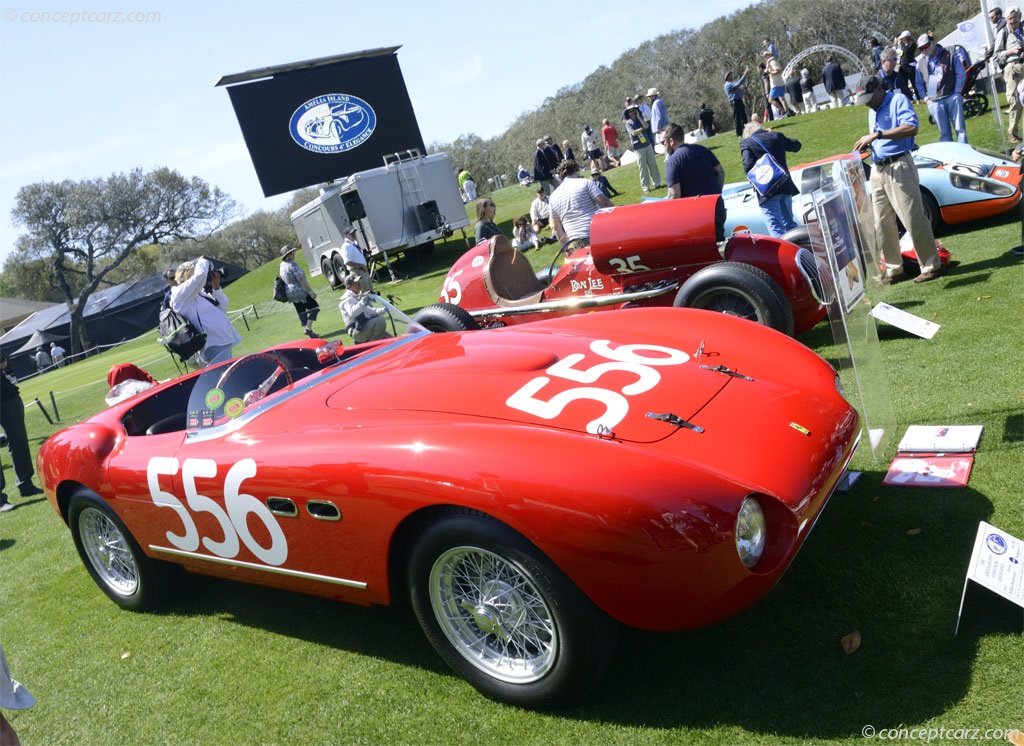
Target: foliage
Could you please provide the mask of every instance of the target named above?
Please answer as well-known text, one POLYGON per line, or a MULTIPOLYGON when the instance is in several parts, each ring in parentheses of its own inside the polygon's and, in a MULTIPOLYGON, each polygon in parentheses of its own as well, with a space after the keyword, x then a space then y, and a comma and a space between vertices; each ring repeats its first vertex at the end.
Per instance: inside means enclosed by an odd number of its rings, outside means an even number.
MULTIPOLYGON (((275 258, 280 258, 280 248, 285 244, 295 244, 295 232, 288 218, 280 212, 257 211, 248 216, 229 225, 206 240, 201 247, 202 253, 248 269, 258 267, 275 258)), ((192 255, 196 253, 191 241, 192 255)))
POLYGON ((0 297, 17 298, 42 302, 56 303, 63 302, 64 297, 54 278, 51 268, 51 262, 46 258, 33 258, 26 237, 21 237, 17 244, 17 248, 9 255, 4 266, 4 270, 0 277, 0 297))
MULTIPOLYGON (((969 0, 862 0, 853 3, 848 0, 767 0, 711 22, 698 30, 686 29, 658 36, 623 54, 608 67, 601 66, 577 85, 567 86, 545 100, 535 110, 522 113, 503 134, 486 140, 465 133, 450 143, 432 143, 431 152, 449 151, 455 164, 468 167, 474 175, 514 174, 519 163, 530 165, 537 138, 550 133, 559 142, 568 138, 575 148, 584 123, 597 127, 605 117, 621 129, 621 113, 624 98, 657 86, 672 119, 686 130, 694 130, 700 104, 707 101, 721 116, 729 108, 722 88, 726 71, 741 72, 746 65, 752 72, 761 60, 762 41, 766 36, 776 41, 783 62, 815 44, 834 44, 845 48, 871 62, 865 41, 874 35, 885 43, 906 28, 916 35, 928 29, 944 35, 959 21, 978 13, 978 4, 969 0)), ((748 111, 761 111, 760 88, 749 79, 745 94, 748 111)), ((825 61, 812 56, 804 61, 814 79, 818 77, 825 61)), ((482 177, 477 183, 485 192, 492 189, 482 177)))
POLYGON ((127 261, 137 248, 174 239, 182 240, 211 232, 234 214, 235 205, 225 194, 196 177, 189 179, 170 169, 160 168, 147 173, 140 170, 84 181, 42 182, 23 187, 18 192, 12 214, 14 223, 25 227, 28 232, 21 244, 27 259, 49 261, 53 280, 71 311, 71 344, 74 352, 88 347, 81 318, 89 296, 127 261))

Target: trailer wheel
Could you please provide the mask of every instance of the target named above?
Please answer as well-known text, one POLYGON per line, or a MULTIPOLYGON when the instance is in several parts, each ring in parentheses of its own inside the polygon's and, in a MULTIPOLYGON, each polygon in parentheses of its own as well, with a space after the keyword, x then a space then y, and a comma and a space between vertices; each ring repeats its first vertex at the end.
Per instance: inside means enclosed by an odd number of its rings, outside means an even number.
POLYGON ((336 273, 330 256, 326 256, 321 257, 321 269, 325 278, 332 289, 337 287, 340 283, 340 279, 336 273))
POLYGON ((341 255, 337 253, 334 253, 331 258, 334 273, 337 279, 337 284, 339 285, 343 284, 347 271, 344 261, 341 255))
POLYGON ((479 325, 467 311, 458 305, 446 303, 439 303, 426 306, 419 310, 413 317, 413 321, 422 326, 429 331, 435 333, 458 331, 476 330, 480 328, 479 325))

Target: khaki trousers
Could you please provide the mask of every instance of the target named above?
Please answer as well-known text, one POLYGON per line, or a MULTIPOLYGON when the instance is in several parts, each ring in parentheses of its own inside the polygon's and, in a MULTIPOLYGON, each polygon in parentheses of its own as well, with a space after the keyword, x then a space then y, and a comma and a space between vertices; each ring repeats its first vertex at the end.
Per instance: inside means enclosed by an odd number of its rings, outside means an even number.
POLYGON ((1008 133, 1016 137, 1020 137, 1020 125, 1024 109, 1016 90, 1024 74, 1024 63, 1015 62, 1005 65, 1003 73, 1009 107, 1008 116, 1008 133))
POLYGON ((871 182, 876 234, 889 277, 902 274, 902 259, 896 222, 897 217, 909 233, 918 256, 921 272, 939 270, 940 264, 936 249, 934 234, 929 221, 924 212, 917 169, 909 152, 893 162, 874 167, 871 182))

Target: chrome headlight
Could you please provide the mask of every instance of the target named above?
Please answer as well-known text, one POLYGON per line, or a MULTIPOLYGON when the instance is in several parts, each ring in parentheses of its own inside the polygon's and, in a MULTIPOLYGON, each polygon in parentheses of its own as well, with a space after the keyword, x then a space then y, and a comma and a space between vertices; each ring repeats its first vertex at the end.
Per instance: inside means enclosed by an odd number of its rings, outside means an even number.
POLYGON ((746 497, 742 503, 737 515, 736 528, 736 544, 738 555, 746 567, 753 567, 760 559, 764 551, 766 540, 766 523, 763 511, 757 500, 752 497, 746 497))

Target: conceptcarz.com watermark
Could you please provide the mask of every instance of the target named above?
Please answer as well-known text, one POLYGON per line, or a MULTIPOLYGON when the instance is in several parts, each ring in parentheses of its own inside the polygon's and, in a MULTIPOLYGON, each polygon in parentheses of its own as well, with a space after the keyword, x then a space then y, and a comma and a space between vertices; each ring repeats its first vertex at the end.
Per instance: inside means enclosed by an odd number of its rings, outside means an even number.
POLYGON ((23 11, 9 6, 3 13, 4 22, 15 23, 47 24, 72 26, 87 24, 133 24, 160 23, 162 19, 159 11, 90 10, 65 11, 29 10, 23 11))
POLYGON ((1014 744, 1024 743, 1024 734, 1019 729, 975 728, 945 728, 912 727, 901 726, 893 728, 878 727, 868 724, 863 727, 861 733, 863 738, 884 741, 922 741, 928 743, 946 741, 961 743, 971 741, 1008 741, 1014 744))

